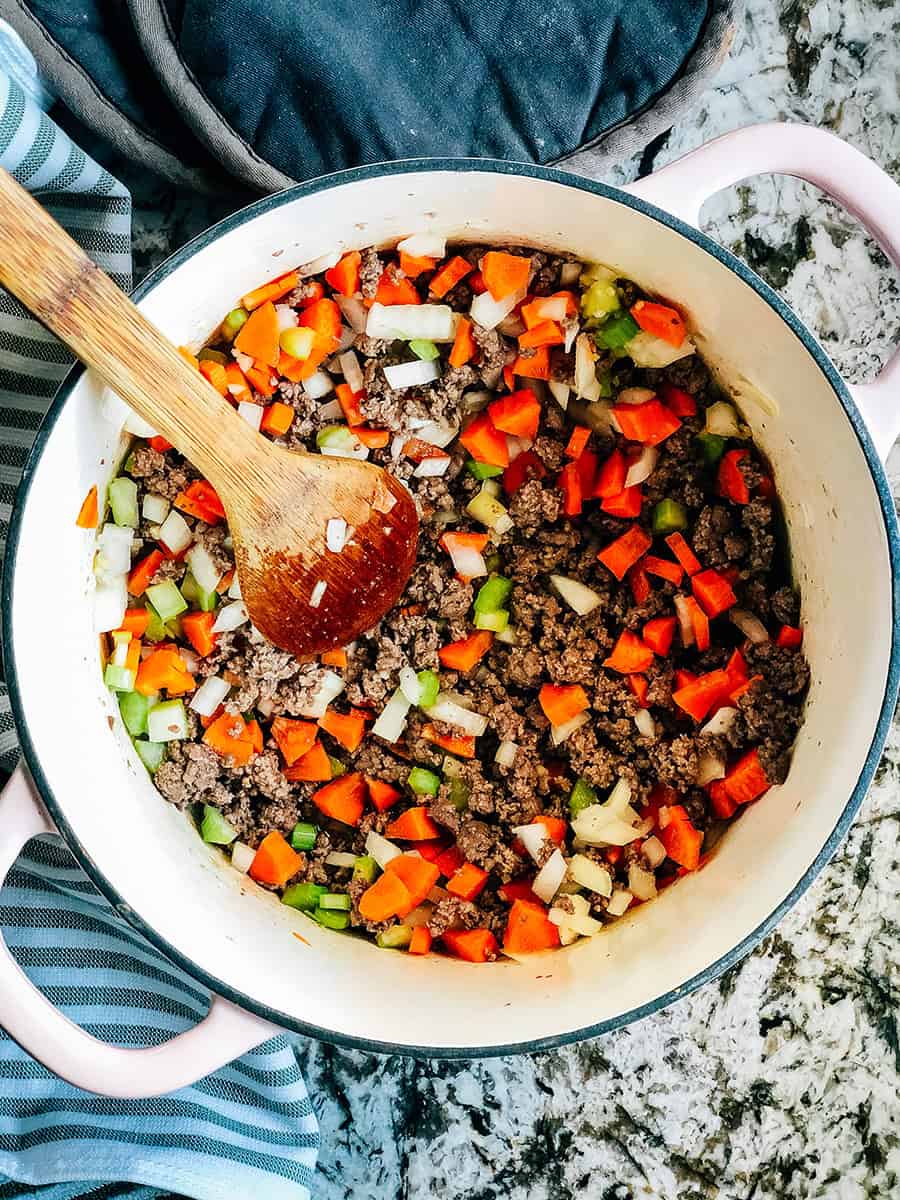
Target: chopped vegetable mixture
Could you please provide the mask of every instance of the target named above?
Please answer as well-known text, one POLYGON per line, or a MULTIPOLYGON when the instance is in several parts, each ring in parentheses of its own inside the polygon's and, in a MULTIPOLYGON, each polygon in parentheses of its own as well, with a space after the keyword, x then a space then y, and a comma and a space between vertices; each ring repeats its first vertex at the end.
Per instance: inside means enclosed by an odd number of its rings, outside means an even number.
MULTIPOLYGON (((98 628, 107 634, 106 684, 117 693, 123 721, 162 796, 195 815, 202 838, 228 852, 235 866, 328 929, 362 932, 383 948, 421 955, 435 949, 474 962, 549 948, 592 936, 683 874, 698 870, 728 822, 785 777, 809 679, 773 474, 697 352, 679 309, 602 267, 518 247, 454 246, 424 232, 389 250, 355 250, 282 276, 244 296, 192 362, 255 429, 289 447, 377 462, 409 485, 422 519, 418 561, 400 604, 359 641, 304 665, 270 644, 250 624, 238 587, 224 511, 214 490, 164 439, 132 422, 138 438, 101 506, 93 489, 76 522, 100 530, 96 562, 98 628)), ((324 531, 329 552, 339 552, 354 532, 337 512, 324 531)))

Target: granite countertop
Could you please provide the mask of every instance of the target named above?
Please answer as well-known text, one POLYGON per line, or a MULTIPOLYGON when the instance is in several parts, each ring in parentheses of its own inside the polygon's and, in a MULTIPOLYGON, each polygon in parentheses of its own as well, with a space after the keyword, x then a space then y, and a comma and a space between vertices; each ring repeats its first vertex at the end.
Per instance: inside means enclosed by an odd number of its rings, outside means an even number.
MULTIPOLYGON (((900 1195, 900 1040, 897 1011, 900 996, 900 867, 896 848, 900 805, 900 731, 895 727, 875 782, 848 839, 802 901, 753 954, 723 977, 662 1012, 614 1035, 552 1052, 472 1063, 445 1063, 373 1056, 309 1042, 304 1049, 305 1069, 323 1131, 317 1200, 439 1197, 443 1200, 514 1200, 750 1199, 826 1197, 839 1200, 900 1195)), ((841 135, 900 177, 900 5, 889 0, 750 0, 733 48, 714 84, 689 116, 642 155, 606 177, 622 184, 725 131, 756 120, 791 119, 822 125, 841 135)), ((900 339, 898 281, 878 249, 848 215, 804 183, 763 177, 714 197, 703 212, 706 230, 743 256, 819 334, 849 380, 869 379, 900 339)), ((232 205, 173 194, 123 174, 136 191, 135 230, 139 273, 232 205)), ((900 454, 891 459, 895 495, 900 495, 900 454)))

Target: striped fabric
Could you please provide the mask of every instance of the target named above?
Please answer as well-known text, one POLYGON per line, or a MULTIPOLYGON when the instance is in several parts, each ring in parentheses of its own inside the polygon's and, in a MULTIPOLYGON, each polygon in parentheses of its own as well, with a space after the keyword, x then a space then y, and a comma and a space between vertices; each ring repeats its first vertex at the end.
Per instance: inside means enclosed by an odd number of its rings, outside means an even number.
MULTIPOLYGON (((0 1032, 0 1198, 156 1200, 176 1194, 203 1200, 238 1200, 255 1194, 268 1200, 308 1200, 319 1142, 318 1127, 290 1037, 279 1037, 208 1078, 165 1098, 147 1101, 113 1101, 82 1093, 52 1076, 0 1032)), ((47 837, 31 842, 0 891, 0 922, 7 945, 35 984, 73 1020, 107 1042, 136 1047, 156 1044, 196 1023, 206 1012, 209 996, 122 922, 86 878, 59 839, 47 837)), ((130 199, 126 189, 76 147, 38 107, 46 100, 27 52, 0 23, 0 162, 45 204, 100 265, 127 289, 131 284, 130 199)), ((0 543, 4 542, 16 485, 35 432, 71 360, 67 351, 0 289, 0 543)), ((0 697, 0 766, 12 767, 16 757, 15 735, 5 692, 0 697)))

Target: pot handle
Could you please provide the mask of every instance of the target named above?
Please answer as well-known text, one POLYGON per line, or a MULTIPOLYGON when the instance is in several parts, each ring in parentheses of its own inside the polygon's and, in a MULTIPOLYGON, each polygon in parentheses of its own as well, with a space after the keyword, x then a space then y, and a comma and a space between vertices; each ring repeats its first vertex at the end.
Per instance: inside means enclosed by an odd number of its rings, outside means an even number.
MULTIPOLYGON (((799 123, 767 123, 746 127, 719 137, 625 189, 696 226, 703 201, 716 192, 755 174, 772 173, 794 175, 821 188, 859 219, 893 263, 900 270, 900 186, 869 157, 826 130, 799 123)), ((865 420, 879 455, 885 460, 900 430, 900 353, 898 349, 874 381, 849 388, 865 420)))
MULTIPOLYGON (((19 1045, 56 1075, 82 1090, 121 1099, 145 1099, 165 1094, 196 1082, 282 1031, 249 1013, 215 995, 207 1016, 193 1028, 155 1047, 129 1050, 100 1041, 69 1020, 27 978, 0 937, 0 1024, 19 1045)), ((19 765, 0 796, 0 887, 27 841, 38 835, 57 832, 23 764, 19 765)))

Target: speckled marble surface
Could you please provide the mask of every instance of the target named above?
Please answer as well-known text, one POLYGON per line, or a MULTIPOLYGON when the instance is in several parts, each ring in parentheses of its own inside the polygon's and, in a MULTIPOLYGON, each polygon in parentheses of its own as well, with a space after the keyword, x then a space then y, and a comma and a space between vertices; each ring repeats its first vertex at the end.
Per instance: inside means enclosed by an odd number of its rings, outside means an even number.
MULTIPOLYGON (((468 1064, 418 1062, 346 1052, 310 1041, 305 1050, 307 1076, 323 1129, 317 1199, 439 1197, 443 1200, 569 1200, 835 1198, 900 1197, 900 940, 900 867, 896 845, 900 813, 900 729, 896 726, 875 783, 851 832, 829 867, 773 935, 726 977, 639 1024, 603 1039, 549 1053, 468 1064)), ((794 119, 827 126, 900 176, 900 4, 895 0, 750 0, 733 48, 718 78, 690 115, 637 159, 606 177, 620 184, 722 132, 755 120, 794 119)), ((868 379, 900 339, 898 279, 854 221, 810 187, 787 179, 761 178, 717 196, 704 209, 705 228, 749 261, 821 336, 850 381, 868 379)), ((176 195, 123 172, 136 194, 136 248, 139 273, 234 204, 228 197, 214 202, 176 195)), ((896 495, 900 495, 900 452, 890 462, 896 495)))

